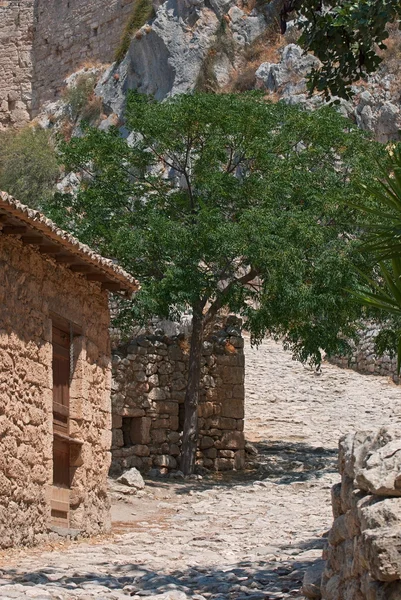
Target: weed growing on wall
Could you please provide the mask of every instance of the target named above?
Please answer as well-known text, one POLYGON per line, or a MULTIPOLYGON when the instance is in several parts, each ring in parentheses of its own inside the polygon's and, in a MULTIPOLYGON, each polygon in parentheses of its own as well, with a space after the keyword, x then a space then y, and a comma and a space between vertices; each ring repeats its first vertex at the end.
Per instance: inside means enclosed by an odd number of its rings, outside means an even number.
POLYGON ((124 30, 120 43, 115 54, 115 59, 118 63, 122 61, 128 50, 131 41, 132 35, 154 16, 154 12, 153 5, 151 0, 137 0, 134 4, 132 12, 124 30))

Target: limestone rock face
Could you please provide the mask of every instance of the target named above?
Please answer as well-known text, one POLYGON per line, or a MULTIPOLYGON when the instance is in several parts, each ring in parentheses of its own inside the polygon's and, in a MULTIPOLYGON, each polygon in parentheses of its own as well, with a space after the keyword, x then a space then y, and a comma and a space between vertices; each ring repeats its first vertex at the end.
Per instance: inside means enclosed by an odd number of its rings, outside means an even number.
POLYGON ((142 476, 138 470, 134 466, 128 470, 122 475, 118 478, 118 482, 137 489, 141 490, 145 488, 145 483, 142 476))
MULTIPOLYGON (((134 35, 126 57, 119 65, 114 64, 106 72, 97 86, 96 93, 101 96, 108 110, 112 113, 122 116, 127 89, 136 89, 143 93, 152 94, 159 100, 172 95, 194 90, 209 51, 217 41, 224 23, 233 47, 237 47, 239 55, 242 48, 250 44, 266 30, 267 21, 263 14, 255 9, 248 14, 238 6, 234 0, 167 0, 156 7, 156 16, 152 22, 144 26, 134 35)), ((233 67, 231 58, 223 51, 219 52, 219 58, 214 67, 214 75, 219 85, 227 85, 233 67)))
POLYGON ((320 65, 320 61, 312 55, 308 54, 304 54, 302 48, 295 44, 289 44, 283 49, 280 62, 276 64, 262 63, 256 72, 256 77, 263 85, 267 89, 272 92, 280 92, 283 98, 306 92, 306 77, 314 67, 316 68, 320 65))

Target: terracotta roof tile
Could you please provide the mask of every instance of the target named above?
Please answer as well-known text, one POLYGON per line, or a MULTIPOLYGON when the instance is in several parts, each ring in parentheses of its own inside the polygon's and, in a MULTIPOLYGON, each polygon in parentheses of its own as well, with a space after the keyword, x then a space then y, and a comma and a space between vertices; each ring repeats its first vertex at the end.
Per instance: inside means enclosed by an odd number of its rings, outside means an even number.
POLYGON ((138 290, 140 286, 137 280, 116 264, 112 260, 107 259, 93 251, 90 247, 78 241, 79 240, 60 228, 53 222, 38 211, 34 210, 23 204, 5 192, 0 192, 0 212, 20 221, 22 224, 46 237, 50 242, 62 246, 66 252, 73 255, 84 263, 91 266, 105 275, 111 282, 121 284, 121 288, 125 291, 131 293, 138 290))

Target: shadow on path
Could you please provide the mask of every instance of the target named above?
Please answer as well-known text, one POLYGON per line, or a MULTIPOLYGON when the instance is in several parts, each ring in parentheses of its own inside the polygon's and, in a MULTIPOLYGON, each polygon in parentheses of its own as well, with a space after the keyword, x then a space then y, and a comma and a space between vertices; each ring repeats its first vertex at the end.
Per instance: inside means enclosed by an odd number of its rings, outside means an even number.
POLYGON ((138 595, 143 597, 176 591, 181 593, 176 599, 193 598, 199 600, 206 597, 212 600, 270 600, 282 598, 302 598, 301 591, 303 575, 306 569, 311 565, 313 561, 303 561, 295 559, 291 561, 279 562, 258 561, 253 563, 245 561, 217 568, 209 567, 196 567, 168 573, 151 571, 141 564, 133 564, 129 563, 117 565, 99 562, 100 573, 76 571, 71 575, 63 575, 63 568, 45 567, 39 570, 22 574, 12 569, 1 571, 0 595, 7 591, 7 586, 20 584, 28 591, 30 587, 37 586, 57 597, 57 593, 80 589, 85 590, 89 597, 95 593, 95 586, 103 586, 105 596, 98 587, 99 598, 108 598, 108 591, 123 591, 128 597, 138 595))
POLYGON ((248 486, 258 481, 266 482, 270 480, 276 484, 286 485, 297 482, 303 482, 321 478, 326 474, 337 472, 337 449, 311 446, 303 442, 262 441, 252 444, 257 451, 257 456, 248 456, 247 469, 241 472, 221 472, 213 474, 204 475, 201 480, 189 479, 177 479, 166 476, 155 479, 146 479, 146 485, 150 488, 169 488, 174 487, 177 495, 187 494, 191 491, 202 491, 214 489, 219 487, 228 488, 234 485, 241 486, 248 486))

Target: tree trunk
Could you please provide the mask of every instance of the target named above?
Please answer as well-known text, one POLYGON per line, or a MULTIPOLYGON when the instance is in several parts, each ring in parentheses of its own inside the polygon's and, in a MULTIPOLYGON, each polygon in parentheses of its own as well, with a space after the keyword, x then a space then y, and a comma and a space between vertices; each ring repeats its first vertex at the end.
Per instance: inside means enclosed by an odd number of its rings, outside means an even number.
POLYGON ((201 367, 201 363, 203 340, 204 319, 202 313, 194 310, 193 313, 191 343, 190 350, 188 379, 184 405, 185 411, 181 460, 181 470, 185 475, 193 474, 194 470, 198 438, 198 411, 201 367))

